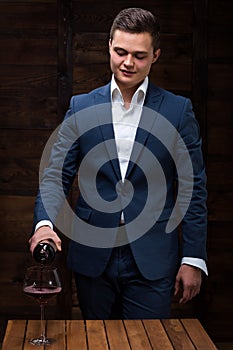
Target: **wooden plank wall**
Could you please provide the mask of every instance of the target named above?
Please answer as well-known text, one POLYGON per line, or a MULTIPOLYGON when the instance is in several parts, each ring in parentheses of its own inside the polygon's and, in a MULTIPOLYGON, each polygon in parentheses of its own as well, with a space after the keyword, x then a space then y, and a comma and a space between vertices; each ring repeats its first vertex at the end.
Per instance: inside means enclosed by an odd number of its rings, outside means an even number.
POLYGON ((232 98, 233 90, 232 86, 233 76, 233 41, 232 39, 233 29, 232 25, 233 1, 224 1, 210 0, 208 7, 208 60, 207 71, 208 75, 206 132, 207 142, 206 146, 207 162, 208 187, 209 197, 208 201, 209 217, 209 238, 208 242, 209 260, 209 272, 210 274, 205 295, 205 304, 204 317, 211 333, 223 339, 232 338, 232 326, 233 304, 232 296, 233 294, 232 269, 233 247, 233 151, 232 143, 233 137, 233 117, 232 98))
MULTIPOLYGON (((1 164, 0 179, 1 183, 0 194, 0 217, 1 223, 0 238, 1 242, 0 251, 0 263, 1 267, 0 276, 0 319, 23 317, 39 317, 39 307, 22 293, 22 281, 26 266, 33 264, 28 248, 27 242, 32 228, 32 220, 34 201, 38 185, 38 172, 41 155, 46 142, 51 133, 61 120, 62 104, 65 98, 59 99, 64 88, 69 92, 66 82, 67 78, 63 71, 65 67, 63 50, 65 50, 64 37, 64 10, 55 0, 25 1, 0 1, 0 45, 1 49, 0 60, 1 79, 0 84, 0 105, 1 115, 0 138, 0 154, 1 164), (58 32, 60 36, 60 42, 58 38, 58 32)), ((71 314, 64 309, 56 307, 55 302, 50 302, 47 311, 47 317, 60 317, 71 314)), ((69 292, 65 285, 64 294, 57 301, 63 305, 69 292)), ((64 256, 59 257, 64 267, 64 256)))
MULTIPOLYGON (((0 209, 1 231, 0 261, 2 268, 0 274, 0 319, 16 317, 21 318, 31 314, 36 317, 36 309, 21 293, 22 274, 26 266, 32 262, 28 251, 27 240, 31 227, 34 199, 38 182, 38 170, 41 153, 48 138, 53 130, 60 122, 67 107, 71 94, 86 92, 107 82, 110 77, 108 50, 108 34, 113 18, 122 8, 132 6, 143 6, 141 1, 120 1, 98 2, 91 0, 4 0, 0 4, 0 43, 1 47, 0 62, 1 79, 0 84, 0 101, 1 121, 0 130, 1 168, 0 209)), ((173 92, 187 96, 192 99, 197 118, 200 123, 207 169, 209 198, 208 202, 209 220, 208 250, 209 256, 209 278, 205 279, 201 294, 194 302, 181 308, 174 299, 173 316, 198 316, 212 337, 218 341, 232 340, 231 324, 233 283, 230 278, 232 259, 232 204, 233 200, 232 155, 232 101, 230 88, 232 80, 232 15, 233 6, 231 0, 158 0, 152 1, 144 0, 143 7, 158 13, 161 19, 162 29, 162 54, 151 73, 151 78, 156 84, 173 92)), ((64 270, 65 262, 65 253, 57 259, 65 279, 64 284, 65 292, 62 300, 57 300, 62 310, 58 317, 67 316, 71 310, 70 287, 70 274, 64 270)), ((50 316, 54 315, 55 309, 51 307, 50 316)), ((73 198, 77 195, 74 189, 73 198)))

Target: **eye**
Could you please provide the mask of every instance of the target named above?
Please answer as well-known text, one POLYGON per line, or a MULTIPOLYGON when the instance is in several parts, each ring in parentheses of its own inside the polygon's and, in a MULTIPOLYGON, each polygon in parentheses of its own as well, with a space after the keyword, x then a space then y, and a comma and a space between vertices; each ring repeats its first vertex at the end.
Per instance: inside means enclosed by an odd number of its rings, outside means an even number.
POLYGON ((115 51, 119 56, 123 56, 127 54, 127 52, 125 50, 121 49, 115 49, 115 51))
POLYGON ((146 56, 145 54, 142 54, 138 53, 140 54, 135 54, 135 58, 139 60, 142 60, 147 57, 146 56))

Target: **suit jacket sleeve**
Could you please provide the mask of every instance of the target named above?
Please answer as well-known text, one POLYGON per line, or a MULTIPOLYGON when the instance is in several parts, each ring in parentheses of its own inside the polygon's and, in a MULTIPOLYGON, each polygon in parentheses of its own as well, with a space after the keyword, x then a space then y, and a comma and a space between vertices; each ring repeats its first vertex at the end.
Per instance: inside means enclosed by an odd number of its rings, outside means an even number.
POLYGON ((49 220, 54 224, 59 211, 71 187, 78 168, 78 151, 79 147, 75 116, 73 107, 74 103, 74 99, 72 97, 70 105, 63 122, 54 132, 53 135, 56 139, 51 148, 48 141, 43 153, 42 162, 49 164, 44 169, 40 169, 41 173, 42 173, 39 190, 37 195, 35 203, 33 227, 33 232, 37 223, 42 220, 49 220), (46 158, 49 158, 48 162, 46 158))
MULTIPOLYGON (((189 155, 191 159, 193 168, 193 190, 191 200, 187 211, 182 221, 182 257, 189 257, 200 258, 205 260, 207 259, 206 250, 207 219, 207 212, 206 201, 207 197, 206 184, 206 175, 201 146, 202 147, 199 127, 198 123, 194 115, 191 102, 189 99, 185 99, 184 109, 178 130, 189 152, 189 155)), ((183 161, 183 155, 178 153, 181 152, 178 146, 177 160, 183 161)))

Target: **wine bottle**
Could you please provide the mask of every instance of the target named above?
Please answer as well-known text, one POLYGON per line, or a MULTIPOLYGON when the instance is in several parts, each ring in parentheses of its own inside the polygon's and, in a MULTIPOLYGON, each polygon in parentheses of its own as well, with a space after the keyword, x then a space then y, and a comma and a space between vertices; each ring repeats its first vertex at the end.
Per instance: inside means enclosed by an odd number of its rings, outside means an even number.
POLYGON ((44 265, 48 265, 52 263, 55 258, 56 251, 56 247, 54 243, 51 241, 41 241, 35 248, 33 251, 33 257, 35 261, 39 263, 44 265))

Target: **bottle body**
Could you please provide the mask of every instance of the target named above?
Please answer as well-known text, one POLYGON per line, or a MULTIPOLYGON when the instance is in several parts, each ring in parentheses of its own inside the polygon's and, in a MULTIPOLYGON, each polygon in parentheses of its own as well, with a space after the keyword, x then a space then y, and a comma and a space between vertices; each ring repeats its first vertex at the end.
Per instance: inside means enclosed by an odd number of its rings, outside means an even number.
POLYGON ((54 243, 50 241, 41 241, 35 248, 33 252, 33 257, 35 261, 39 263, 44 265, 48 265, 52 263, 55 258, 56 251, 56 247, 54 243))

